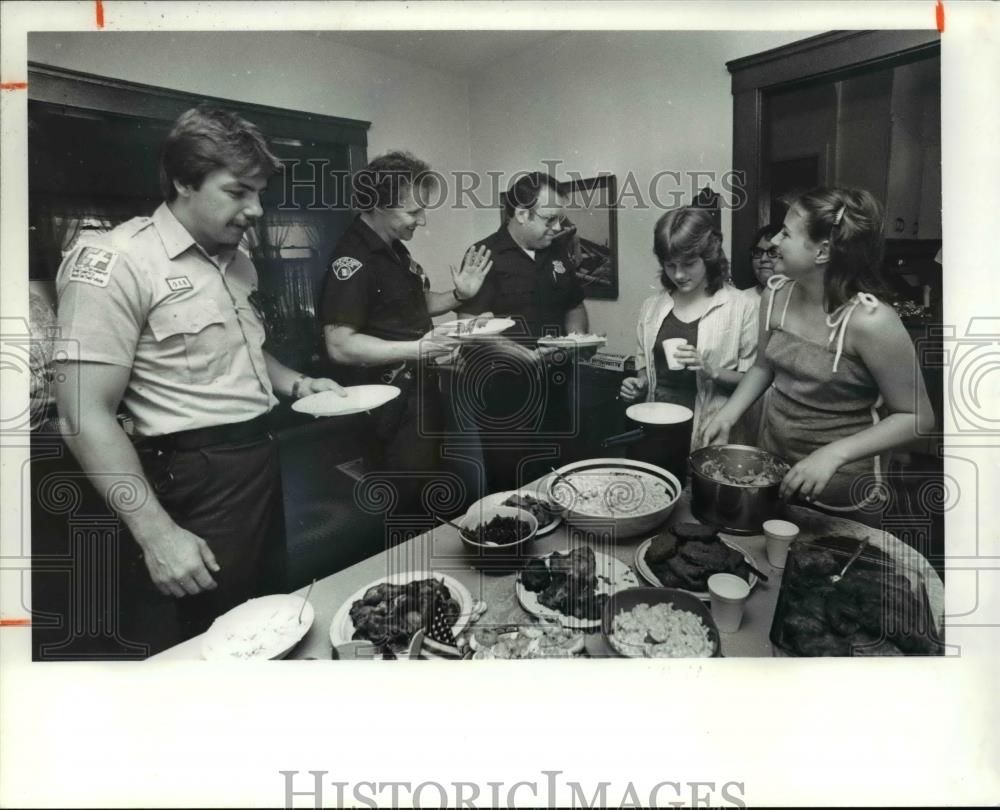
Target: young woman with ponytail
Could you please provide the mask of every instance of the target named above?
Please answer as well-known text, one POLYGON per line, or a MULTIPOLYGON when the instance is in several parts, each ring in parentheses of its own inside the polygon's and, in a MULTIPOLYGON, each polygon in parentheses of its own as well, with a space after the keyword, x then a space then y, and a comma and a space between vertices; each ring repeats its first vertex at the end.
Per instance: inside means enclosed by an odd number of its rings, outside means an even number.
POLYGON ((886 494, 880 482, 885 454, 933 428, 933 415, 910 338, 894 309, 879 299, 886 289, 880 274, 884 241, 882 209, 866 190, 819 188, 791 198, 782 229, 770 242, 780 251, 761 306, 757 359, 726 404, 704 428, 702 439, 705 443, 725 443, 736 420, 769 388, 759 445, 793 463, 779 490, 783 499, 799 498, 818 507, 879 527, 886 494))

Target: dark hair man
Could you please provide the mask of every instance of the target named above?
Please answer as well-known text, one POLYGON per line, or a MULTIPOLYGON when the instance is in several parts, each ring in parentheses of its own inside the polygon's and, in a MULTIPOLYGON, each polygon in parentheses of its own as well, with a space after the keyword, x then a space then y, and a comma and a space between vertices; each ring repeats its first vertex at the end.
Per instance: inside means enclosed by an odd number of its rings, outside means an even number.
MULTIPOLYGON (((202 105, 180 115, 163 145, 160 172, 165 200, 150 217, 138 217, 79 245, 63 260, 57 279, 61 335, 80 347, 75 369, 57 389, 58 407, 67 427, 65 440, 98 491, 114 502, 114 493, 131 487, 137 490, 133 503, 122 502, 119 514, 137 542, 149 578, 160 592, 176 598, 182 638, 204 631, 215 617, 258 592, 265 541, 276 534, 274 523, 281 517, 281 494, 277 444, 265 421, 279 394, 295 397, 323 390, 341 390, 331 379, 310 379, 287 369, 263 350, 265 330, 252 302, 258 279, 252 262, 237 248, 246 230, 263 214, 259 196, 279 165, 256 126, 227 111, 202 105), (115 417, 122 403, 135 424, 135 445, 129 440, 115 417)), ((144 596, 156 600, 138 558, 123 571, 123 588, 141 595, 126 620, 141 615, 144 596)), ((152 630, 138 621, 127 629, 144 640, 152 630)))
MULTIPOLYGON (((556 241, 563 230, 566 200, 554 178, 544 172, 522 173, 509 188, 504 201, 504 225, 473 247, 490 249, 495 266, 477 295, 460 305, 461 314, 478 315, 491 311, 509 316, 520 323, 504 334, 513 340, 472 347, 463 352, 463 373, 482 382, 484 406, 456 400, 451 407, 477 412, 489 490, 510 489, 546 471, 553 460, 547 457, 532 465, 525 462, 524 442, 532 437, 565 433, 570 424, 569 369, 554 370, 544 359, 553 350, 536 348, 536 340, 542 336, 587 332, 589 326, 583 291, 577 279, 569 250, 556 241)), ((559 351, 554 357, 569 358, 567 351, 559 351)))

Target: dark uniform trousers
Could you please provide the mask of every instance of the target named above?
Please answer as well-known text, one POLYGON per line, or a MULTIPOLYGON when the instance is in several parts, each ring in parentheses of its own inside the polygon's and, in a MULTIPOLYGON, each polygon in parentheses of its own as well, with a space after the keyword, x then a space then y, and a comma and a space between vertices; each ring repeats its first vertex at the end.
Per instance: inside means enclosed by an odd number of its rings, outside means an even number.
POLYGON ((441 466, 440 439, 444 426, 443 410, 437 372, 430 369, 419 369, 415 364, 407 364, 404 370, 393 378, 392 383, 401 389, 401 395, 372 413, 373 430, 366 461, 366 472, 375 474, 391 483, 396 492, 397 501, 393 511, 397 514, 420 514, 430 513, 422 498, 423 488, 434 480, 434 474, 441 466))
MULTIPOLYGON (((463 351, 463 373, 470 379, 480 381, 479 404, 464 406, 468 412, 477 414, 473 419, 481 439, 487 489, 492 492, 514 489, 543 476, 554 466, 561 466, 570 426, 574 423, 570 393, 573 370, 567 355, 559 355, 563 362, 529 360, 513 365, 495 357, 488 346, 469 346, 463 351)), ((472 386, 470 381, 462 388, 467 394, 472 386)))
MULTIPOLYGON (((262 429, 256 435, 201 447, 173 444, 170 437, 157 438, 137 446, 142 466, 162 506, 179 526, 206 540, 221 569, 212 573, 218 588, 175 600, 180 635, 171 644, 204 632, 216 617, 254 596, 284 588, 283 514, 278 443, 270 433, 262 429)), ((134 555, 122 578, 132 597, 124 600, 142 610, 142 604, 163 599, 154 588, 140 550, 133 542, 134 555)), ((125 620, 126 635, 134 639, 144 622, 138 616, 135 622, 125 620)), ((153 644, 160 647, 166 635, 161 627, 153 644)))

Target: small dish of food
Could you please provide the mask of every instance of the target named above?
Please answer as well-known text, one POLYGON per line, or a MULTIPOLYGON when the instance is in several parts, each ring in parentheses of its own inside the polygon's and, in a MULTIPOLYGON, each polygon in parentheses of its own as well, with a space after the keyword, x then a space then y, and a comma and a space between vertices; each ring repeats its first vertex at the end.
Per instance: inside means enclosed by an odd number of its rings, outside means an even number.
POLYGON ((608 645, 622 656, 636 658, 704 658, 721 656, 720 636, 710 612, 702 602, 689 594, 672 589, 640 587, 617 592, 606 604, 602 618, 602 632, 608 645))
POLYGON ((594 551, 588 546, 579 546, 562 552, 558 551, 530 561, 518 575, 515 584, 515 591, 518 601, 527 612, 541 619, 560 622, 563 626, 580 629, 599 628, 602 610, 609 596, 619 590, 639 585, 635 572, 625 563, 615 557, 594 551))
POLYGON ((607 337, 601 335, 590 333, 580 333, 572 332, 563 336, 544 336, 538 339, 538 346, 574 348, 581 348, 599 346, 603 345, 607 343, 607 337))
POLYGON ((358 591, 341 605, 331 622, 330 639, 334 648, 356 640, 372 642, 383 657, 404 655, 416 631, 429 627, 436 612, 442 612, 451 624, 452 633, 457 636, 469 623, 474 607, 474 601, 468 589, 450 575, 425 571, 408 571, 394 574, 371 583, 358 591))
POLYGON ((559 623, 543 621, 536 624, 476 628, 468 642, 474 651, 473 660, 500 660, 569 658, 584 652, 584 633, 561 627, 559 623))
POLYGON ((484 570, 499 569, 510 571, 520 567, 530 556, 529 548, 536 536, 538 523, 533 514, 527 510, 508 506, 497 506, 468 512, 458 524, 461 528, 460 537, 473 565, 484 570))
POLYGON ((488 510, 498 506, 505 506, 522 509, 529 512, 535 517, 538 524, 537 536, 543 536, 553 531, 562 521, 558 507, 536 491, 531 489, 522 489, 495 493, 487 496, 476 502, 467 510, 467 517, 474 519, 480 519, 484 510, 488 510))
POLYGON ((266 660, 283 658, 308 632, 314 620, 314 610, 311 604, 294 595, 275 594, 248 600, 215 619, 202 641, 201 652, 205 660, 266 660))
POLYGON ((636 567, 640 575, 652 585, 686 591, 703 600, 709 600, 707 581, 710 576, 719 573, 733 574, 745 580, 751 589, 757 585, 758 577, 750 570, 753 560, 749 554, 731 542, 720 537, 712 527, 694 523, 679 523, 640 544, 636 550, 636 567))

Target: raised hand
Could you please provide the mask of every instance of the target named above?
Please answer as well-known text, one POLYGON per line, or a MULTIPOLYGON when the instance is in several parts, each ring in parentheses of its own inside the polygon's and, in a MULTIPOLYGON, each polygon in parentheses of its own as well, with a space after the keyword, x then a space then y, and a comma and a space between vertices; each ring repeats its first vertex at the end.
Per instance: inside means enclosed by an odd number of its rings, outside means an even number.
POLYGON ((463 260, 461 270, 456 270, 455 266, 450 266, 451 273, 455 289, 462 299, 470 299, 478 293, 486 276, 492 268, 491 251, 484 246, 478 248, 470 247, 463 260))

